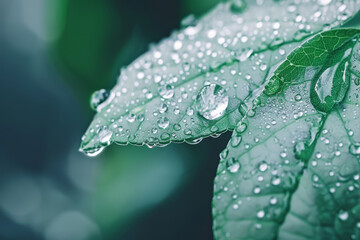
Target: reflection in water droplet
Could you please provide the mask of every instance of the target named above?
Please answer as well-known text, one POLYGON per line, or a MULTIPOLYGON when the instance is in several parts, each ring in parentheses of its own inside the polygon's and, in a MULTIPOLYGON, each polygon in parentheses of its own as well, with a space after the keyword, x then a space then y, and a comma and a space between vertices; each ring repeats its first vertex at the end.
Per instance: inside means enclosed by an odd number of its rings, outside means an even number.
POLYGON ((220 86, 215 84, 211 84, 206 86, 202 88, 200 92, 197 96, 195 105, 198 112, 198 113, 206 119, 210 120, 214 120, 219 118, 223 116, 228 105, 229 98, 225 90, 220 86))

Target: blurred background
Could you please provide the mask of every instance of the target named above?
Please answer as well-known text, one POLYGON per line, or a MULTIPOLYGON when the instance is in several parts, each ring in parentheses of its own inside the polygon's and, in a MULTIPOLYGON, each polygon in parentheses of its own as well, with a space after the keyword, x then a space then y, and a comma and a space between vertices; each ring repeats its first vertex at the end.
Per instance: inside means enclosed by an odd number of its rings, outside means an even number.
POLYGON ((217 139, 207 138, 197 145, 171 144, 165 148, 152 148, 114 145, 95 158, 90 158, 78 152, 81 137, 94 115, 89 106, 89 98, 92 92, 101 88, 112 89, 121 66, 125 66, 147 50, 150 44, 170 35, 172 30, 180 28, 181 19, 191 14, 199 17, 221 0, 17 0, 0 0, 0 103, 3 110, 0 119, 0 240, 35 239, 57 240, 118 239, 132 240, 145 239, 197 239, 212 239, 211 199, 213 183, 220 151, 225 148, 230 134, 225 134, 217 139))

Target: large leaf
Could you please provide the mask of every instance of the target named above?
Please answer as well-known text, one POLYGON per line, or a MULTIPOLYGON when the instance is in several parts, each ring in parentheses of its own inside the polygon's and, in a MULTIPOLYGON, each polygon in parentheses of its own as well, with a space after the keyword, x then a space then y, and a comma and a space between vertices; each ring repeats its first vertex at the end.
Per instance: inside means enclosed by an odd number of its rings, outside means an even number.
POLYGON ((254 1, 242 1, 238 0, 220 4, 212 11, 197 22, 191 18, 184 19, 186 26, 181 31, 173 33, 171 37, 154 46, 145 54, 121 71, 117 85, 108 93, 104 91, 93 94, 92 105, 98 112, 83 138, 81 148, 84 152, 94 155, 112 142, 123 144, 131 143, 139 145, 146 144, 150 146, 184 141, 197 142, 203 137, 220 133, 233 128, 252 104, 253 93, 258 91, 266 78, 273 70, 275 66, 285 58, 286 54, 299 45, 301 40, 326 28, 336 27, 359 10, 359 0, 329 1, 320 0, 254 1))
POLYGON ((239 123, 227 147, 223 152, 215 181, 213 202, 214 232, 216 239, 360 239, 360 193, 359 189, 360 125, 359 91, 360 61, 360 43, 357 38, 360 30, 350 29, 342 29, 320 33, 293 51, 274 73, 265 89, 264 93, 260 95, 258 101, 262 103, 256 110, 256 114, 244 117, 239 123))

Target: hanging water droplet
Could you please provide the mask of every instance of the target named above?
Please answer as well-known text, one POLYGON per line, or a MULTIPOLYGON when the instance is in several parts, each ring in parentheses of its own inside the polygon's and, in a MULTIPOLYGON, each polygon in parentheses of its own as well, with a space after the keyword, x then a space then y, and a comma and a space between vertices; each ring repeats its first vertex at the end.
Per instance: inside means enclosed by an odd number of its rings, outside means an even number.
POLYGON ((220 86, 215 84, 211 84, 203 87, 200 92, 197 96, 195 106, 198 113, 206 119, 210 120, 214 120, 219 118, 223 116, 228 105, 229 98, 225 90, 220 86))
POLYGON ((84 152, 87 156, 92 157, 94 157, 100 154, 105 148, 104 146, 100 147, 99 147, 87 150, 80 149, 80 151, 84 152))
POLYGON ((166 117, 161 117, 157 122, 158 126, 163 129, 167 128, 169 125, 169 119, 166 117))
POLYGON ((104 126, 100 128, 99 128, 97 132, 98 137, 99 141, 102 145, 106 145, 106 146, 110 144, 111 140, 111 139, 113 132, 110 130, 105 126, 104 126))
POLYGON ((100 89, 100 90, 94 92, 91 97, 90 102, 90 107, 94 110, 98 112, 110 102, 111 101, 106 101, 112 99, 112 96, 110 99, 110 92, 104 89, 100 89))
POLYGON ((168 84, 166 85, 164 85, 159 88, 159 92, 160 96, 166 99, 168 99, 172 98, 174 94, 174 90, 173 86, 172 86, 168 84))
POLYGON ((360 155, 360 143, 354 143, 356 144, 351 144, 349 148, 349 150, 351 154, 357 156, 355 155, 360 155))
POLYGON ((238 172, 241 166, 237 159, 233 158, 229 158, 226 163, 227 168, 231 173, 235 173, 238 172))

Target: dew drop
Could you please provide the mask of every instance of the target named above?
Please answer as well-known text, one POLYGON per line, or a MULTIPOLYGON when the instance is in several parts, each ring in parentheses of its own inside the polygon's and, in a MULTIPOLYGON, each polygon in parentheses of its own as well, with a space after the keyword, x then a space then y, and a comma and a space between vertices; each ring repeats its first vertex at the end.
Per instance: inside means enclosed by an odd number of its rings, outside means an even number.
POLYGON ((236 128, 236 132, 239 133, 243 133, 247 128, 247 124, 242 122, 239 122, 236 128))
POLYGON ((162 117, 157 121, 157 125, 161 128, 164 129, 168 127, 169 125, 169 119, 166 117, 162 117))
POLYGON ((229 158, 226 163, 226 164, 228 171, 232 172, 230 173, 234 173, 238 172, 241 166, 239 162, 234 158, 229 158))
POLYGON ((265 212, 263 210, 259 210, 261 211, 258 211, 256 215, 257 215, 258 218, 263 218, 265 216, 265 212))
POLYGON ((210 120, 214 120, 219 118, 223 116, 228 105, 229 98, 225 90, 221 86, 214 84, 210 84, 202 88, 200 92, 197 96, 195 104, 197 112, 206 119, 210 120))
POLYGON ((261 192, 261 188, 257 186, 257 187, 254 188, 253 191, 254 194, 259 194, 261 192))
POLYGON ((346 221, 348 219, 349 215, 350 214, 346 211, 342 210, 341 209, 338 215, 338 218, 343 221, 346 221))
POLYGON ((360 155, 360 143, 354 143, 356 144, 351 144, 349 148, 349 150, 351 154, 356 156, 359 155, 360 155))
POLYGON ((268 165, 264 160, 262 163, 261 161, 258 167, 259 171, 264 172, 268 169, 268 165))
POLYGON ((281 180, 280 177, 276 176, 274 176, 271 181, 272 185, 276 186, 280 184, 281 180))
POLYGON ((174 90, 173 86, 172 86, 168 84, 167 85, 161 86, 159 89, 159 93, 162 98, 168 99, 172 98, 174 94, 174 90))
POLYGON ((109 91, 108 91, 104 89, 100 89, 100 90, 94 92, 91 97, 90 102, 90 107, 94 110, 98 112, 110 102, 111 101, 107 101, 108 99, 111 100, 109 91))
POLYGON ((233 135, 231 139, 231 145, 232 147, 236 147, 241 143, 242 137, 240 136, 233 135))

